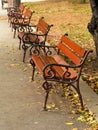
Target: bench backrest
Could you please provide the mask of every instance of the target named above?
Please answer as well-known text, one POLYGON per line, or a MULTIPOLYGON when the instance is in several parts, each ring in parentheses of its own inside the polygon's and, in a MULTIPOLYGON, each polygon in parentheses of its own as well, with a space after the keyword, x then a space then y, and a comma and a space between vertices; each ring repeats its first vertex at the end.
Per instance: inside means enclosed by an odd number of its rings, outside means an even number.
POLYGON ((19 8, 20 13, 24 13, 23 12, 25 8, 25 7, 22 3, 21 5, 20 3, 19 8))
POLYGON ((58 47, 60 50, 61 51, 70 59, 71 59, 71 61, 77 65, 78 65, 82 62, 86 52, 88 52, 83 48, 79 46, 79 45, 72 41, 66 36, 62 36, 61 39, 61 40, 58 45, 58 47))
POLYGON ((52 26, 54 25, 49 25, 44 19, 44 17, 41 17, 39 20, 38 24, 37 25, 37 31, 41 32, 43 34, 47 35, 51 27, 52 26))
POLYGON ((23 17, 26 18, 31 19, 32 15, 34 12, 34 11, 29 10, 31 9, 25 8, 24 12, 23 13, 23 17))
MULTIPOLYGON (((24 34, 22 37, 22 41, 25 43, 30 43, 28 44, 32 43, 30 44, 35 43, 40 43, 45 44, 47 38, 48 32, 49 34, 50 28, 54 25, 50 25, 44 21, 44 20, 43 16, 41 19, 40 17, 38 24, 37 25, 33 25, 30 27, 36 27, 36 29, 34 30, 37 30, 33 32, 35 33, 33 33, 29 31, 29 32, 24 34)), ((18 34, 20 35, 23 33, 18 34)), ((32 29, 31 30, 32 32, 32 29)))

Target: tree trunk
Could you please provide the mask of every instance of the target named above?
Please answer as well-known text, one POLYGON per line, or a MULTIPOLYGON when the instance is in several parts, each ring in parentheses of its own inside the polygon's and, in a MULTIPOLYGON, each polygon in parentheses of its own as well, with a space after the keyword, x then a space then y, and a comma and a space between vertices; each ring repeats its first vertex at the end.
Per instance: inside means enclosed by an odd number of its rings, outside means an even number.
POLYGON ((98 32, 96 30, 93 36, 95 44, 96 50, 96 54, 98 60, 98 32))
POLYGON ((92 17, 90 23, 88 23, 88 29, 89 31, 92 35, 94 40, 96 51, 96 56, 98 60, 98 0, 90 0, 90 3, 92 11, 92 17))
POLYGON ((15 2, 15 6, 19 7, 19 6, 21 2, 21 0, 14 0, 15 2))

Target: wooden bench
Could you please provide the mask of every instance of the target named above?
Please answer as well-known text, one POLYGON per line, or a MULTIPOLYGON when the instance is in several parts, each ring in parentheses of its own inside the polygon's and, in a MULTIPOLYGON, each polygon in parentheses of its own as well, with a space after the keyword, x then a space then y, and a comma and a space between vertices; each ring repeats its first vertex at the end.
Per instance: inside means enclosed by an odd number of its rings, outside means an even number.
POLYGON ((31 11, 30 9, 26 8, 25 9, 22 16, 21 17, 17 17, 17 14, 15 18, 14 16, 11 20, 12 30, 14 30, 14 37, 15 39, 16 32, 20 26, 23 27, 28 26, 30 24, 31 18, 33 14, 35 11, 31 11))
POLYGON ((48 32, 49 34, 50 28, 54 25, 49 25, 44 19, 44 17, 41 17, 39 20, 37 25, 31 25, 26 27, 28 28, 24 28, 26 29, 19 27, 22 29, 19 29, 24 31, 18 31, 19 45, 19 50, 21 47, 21 42, 23 42, 22 49, 23 47, 24 53, 23 58, 23 62, 25 62, 25 58, 27 49, 31 47, 33 43, 34 44, 45 44, 47 38, 48 32))
POLYGON ((19 7, 13 7, 7 8, 7 10, 8 14, 7 12, 8 20, 9 24, 10 22, 10 27, 11 25, 11 20, 13 17, 17 17, 15 18, 20 17, 18 18, 22 17, 24 9, 25 9, 25 6, 22 4, 20 4, 19 7))
POLYGON ((44 107, 45 111, 46 110, 46 106, 50 90, 52 89, 55 82, 59 83, 63 84, 61 85, 67 84, 67 86, 70 86, 74 88, 78 94, 82 109, 84 108, 83 103, 82 97, 79 86, 79 82, 83 66, 88 55, 93 50, 86 50, 74 42, 70 40, 67 36, 63 35, 60 40, 57 46, 50 46, 44 45, 46 46, 40 45, 39 46, 33 45, 32 49, 32 56, 30 62, 33 68, 32 79, 33 81, 34 79, 35 66, 39 70, 43 77, 44 81, 42 85, 46 92, 44 107), (67 62, 66 60, 65 62, 66 58, 63 59, 62 56, 67 58, 67 62), (57 53, 54 53, 54 51, 55 49, 57 53))

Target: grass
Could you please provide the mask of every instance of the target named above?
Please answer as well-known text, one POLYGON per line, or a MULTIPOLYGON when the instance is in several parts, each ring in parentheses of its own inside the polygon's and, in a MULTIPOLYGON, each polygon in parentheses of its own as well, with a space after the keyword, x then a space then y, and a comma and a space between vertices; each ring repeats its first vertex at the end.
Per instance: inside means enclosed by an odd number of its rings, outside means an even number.
POLYGON ((51 35, 55 35, 55 34, 60 36, 65 33, 68 33, 70 38, 71 38, 77 42, 79 41, 80 44, 80 40, 81 38, 81 43, 85 44, 85 43, 89 42, 92 38, 87 29, 87 25, 90 20, 91 16, 91 11, 89 5, 90 4, 75 4, 69 3, 65 0, 66 1, 56 2, 48 2, 48 5, 47 2, 44 2, 44 5, 43 2, 37 3, 28 3, 26 4, 28 8, 32 9, 30 10, 35 10, 35 13, 33 17, 32 22, 33 23, 37 22, 40 17, 44 16, 48 23, 54 24, 54 26, 51 31, 51 35))

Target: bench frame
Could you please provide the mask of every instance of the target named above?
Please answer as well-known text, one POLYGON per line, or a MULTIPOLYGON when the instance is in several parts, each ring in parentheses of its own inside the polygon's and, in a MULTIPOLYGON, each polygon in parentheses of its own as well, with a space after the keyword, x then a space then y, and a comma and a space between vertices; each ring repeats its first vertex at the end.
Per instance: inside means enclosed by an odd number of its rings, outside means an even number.
POLYGON ((35 11, 31 11, 31 10, 27 8, 26 7, 24 11, 22 16, 21 14, 19 18, 17 14, 16 17, 14 17, 11 21, 12 30, 14 30, 14 37, 13 35, 14 39, 16 35, 16 31, 18 31, 18 29, 20 26, 23 27, 29 26, 31 19, 31 18, 33 14, 34 12, 35 14, 35 11))
MULTIPOLYGON (((88 55, 93 50, 87 50, 87 51, 69 39, 65 36, 62 36, 60 43, 56 46, 48 46, 38 45, 40 46, 33 45, 33 49, 32 54, 33 52, 30 62, 33 68, 32 76, 32 80, 34 80, 34 76, 35 68, 36 66, 42 74, 44 80, 43 85, 42 85, 46 92, 45 100, 44 105, 44 109, 47 110, 47 107, 46 107, 49 94, 50 90, 52 89, 54 85, 53 82, 61 83, 62 85, 67 84, 67 86, 72 86, 76 91, 78 95, 80 101, 81 107, 81 109, 85 109, 84 108, 82 97, 80 90, 80 88, 79 83, 82 70, 83 66, 88 55), (49 58, 48 54, 51 55, 52 53, 51 48, 55 48, 53 49, 57 51, 57 53, 58 57, 60 54, 60 49, 64 49, 61 46, 63 40, 64 44, 68 43, 67 45, 72 43, 73 48, 80 54, 81 56, 81 60, 77 58, 78 59, 76 62, 76 58, 75 61, 76 63, 74 65, 70 65, 65 63, 63 65, 64 60, 62 60, 62 63, 59 63, 59 61, 58 58, 56 62, 53 61, 57 58, 54 59, 54 56, 50 56, 49 58), (75 77, 71 78, 72 73, 71 75, 70 69, 72 69, 74 72, 76 68, 77 70, 77 75, 75 77), (62 76, 57 76, 57 70, 63 69, 63 68, 65 69, 63 73, 62 71, 62 76), (40 50, 43 50, 44 54, 41 54, 42 51, 40 50), (80 48, 80 50, 78 50, 76 49, 78 48, 80 48), (77 48, 75 48, 73 47, 78 47, 77 48), (35 46, 35 49, 34 48, 35 46)), ((63 50, 64 55, 67 56, 71 55, 67 53, 63 50)), ((72 54, 72 55, 76 57, 75 54, 72 54)), ((70 59, 71 58, 75 59, 72 57, 68 58, 70 59)), ((70 45, 68 46, 72 47, 70 45)))
POLYGON ((45 44, 45 43, 47 39, 48 34, 50 30, 53 25, 51 24, 50 26, 44 19, 44 17, 41 17, 39 20, 37 25, 30 25, 25 27, 27 28, 23 28, 20 26, 19 28, 23 34, 22 35, 23 36, 20 36, 21 34, 19 30, 18 32, 19 44, 19 49, 21 49, 21 43, 23 43, 22 48, 24 50, 23 61, 24 63, 25 61, 26 53, 29 47, 30 48, 32 49, 32 45, 35 44, 45 44), (36 31, 33 30, 36 29, 36 31), (41 40, 41 41, 39 40, 40 38, 41 40), (33 37, 33 42, 32 40, 33 37))
POLYGON ((11 26, 11 20, 12 18, 16 18, 20 17, 18 18, 22 17, 24 9, 25 9, 25 7, 22 3, 18 6, 20 7, 11 7, 7 8, 7 12, 9 12, 7 14, 8 18, 8 22, 10 22, 10 28, 11 26))

